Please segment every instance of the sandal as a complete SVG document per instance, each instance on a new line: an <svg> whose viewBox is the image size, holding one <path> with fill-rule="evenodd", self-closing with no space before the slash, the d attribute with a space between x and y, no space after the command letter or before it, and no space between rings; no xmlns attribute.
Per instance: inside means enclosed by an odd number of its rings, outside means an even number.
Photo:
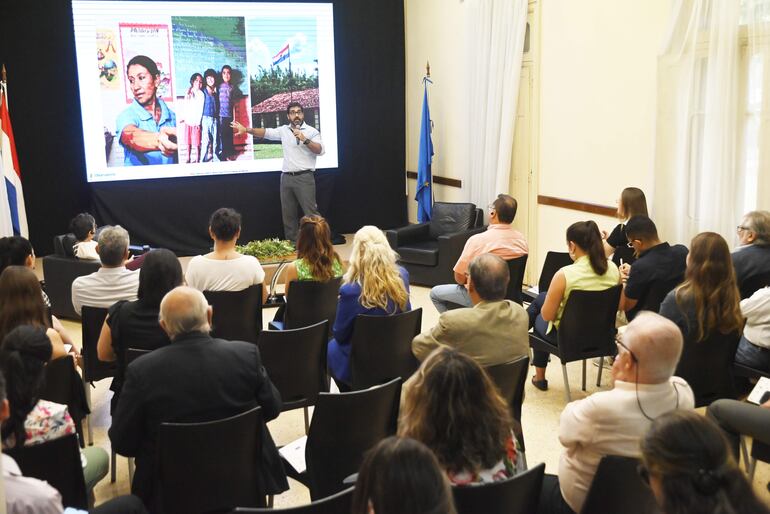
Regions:
<svg viewBox="0 0 770 514"><path fill-rule="evenodd" d="M548 383L547 379L539 380L535 380L535 379L534 375L531 380L532 385L539 390L543 391L547 391L548 389Z"/></svg>

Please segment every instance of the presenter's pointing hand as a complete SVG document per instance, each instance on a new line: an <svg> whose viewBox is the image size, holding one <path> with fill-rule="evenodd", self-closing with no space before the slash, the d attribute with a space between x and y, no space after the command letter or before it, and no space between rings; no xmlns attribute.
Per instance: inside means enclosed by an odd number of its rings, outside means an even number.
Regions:
<svg viewBox="0 0 770 514"><path fill-rule="evenodd" d="M158 136L158 146L163 155L168 156L174 155L177 151L176 137L177 133L175 127L161 127Z"/></svg>
<svg viewBox="0 0 770 514"><path fill-rule="evenodd" d="M231 122L230 126L237 131L238 135L239 135L247 131L246 127L245 127L240 123L238 121L234 121L232 122Z"/></svg>

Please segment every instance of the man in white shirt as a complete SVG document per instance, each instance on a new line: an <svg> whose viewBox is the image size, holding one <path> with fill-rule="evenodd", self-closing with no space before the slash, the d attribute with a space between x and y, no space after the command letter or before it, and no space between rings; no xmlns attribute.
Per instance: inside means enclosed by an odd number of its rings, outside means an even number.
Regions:
<svg viewBox="0 0 770 514"><path fill-rule="evenodd" d="M296 242L299 220L296 208L301 207L304 215L320 215L316 202L314 173L316 165L316 157L325 153L319 130L304 123L304 108L297 102L290 102L287 108L289 124L276 128L248 128L235 121L230 124L240 134L246 132L258 137L274 141L281 141L284 159L283 160L280 191L285 239Z"/></svg>
<svg viewBox="0 0 770 514"><path fill-rule="evenodd" d="M129 234L120 225L104 228L100 234L97 249L102 265L100 269L94 273L76 278L73 282L71 290L73 307L79 315L83 306L108 308L118 301L123 300L131 301L136 300L139 281L139 271L131 271L125 268L125 264L128 259Z"/></svg>
<svg viewBox="0 0 770 514"><path fill-rule="evenodd" d="M642 311L628 326L618 347L618 354L613 365L614 388L568 404L560 416L559 439L564 448L560 459L558 476L545 475L539 509L540 513L567 513L580 512L601 458L606 455L640 457L639 441L655 418L676 409L691 409L695 406L693 392L684 380L673 375L681 354L683 342L681 332L674 323L655 313Z"/></svg>

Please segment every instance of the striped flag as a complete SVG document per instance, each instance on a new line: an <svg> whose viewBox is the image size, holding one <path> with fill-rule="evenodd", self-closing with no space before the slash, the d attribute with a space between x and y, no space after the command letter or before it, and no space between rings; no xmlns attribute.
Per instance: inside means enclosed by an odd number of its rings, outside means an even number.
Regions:
<svg viewBox="0 0 770 514"><path fill-rule="evenodd" d="M0 84L0 171L4 178L5 188L0 188L4 191L0 195L0 228L4 235L19 235L28 238L28 227L18 160L10 119L8 104L7 86L4 82ZM11 222L11 230L9 234L4 224L5 213L9 214Z"/></svg>
<svg viewBox="0 0 770 514"><path fill-rule="evenodd" d="M273 58L272 66L274 66L280 63L285 60L290 58L290 53L289 44L287 43L285 47L278 52Z"/></svg>

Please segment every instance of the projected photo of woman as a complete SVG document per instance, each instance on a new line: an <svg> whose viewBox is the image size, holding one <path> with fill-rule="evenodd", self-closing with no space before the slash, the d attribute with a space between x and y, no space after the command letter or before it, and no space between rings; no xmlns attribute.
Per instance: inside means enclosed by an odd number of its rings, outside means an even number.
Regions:
<svg viewBox="0 0 770 514"><path fill-rule="evenodd" d="M137 55L129 61L126 70L129 88L134 97L133 102L117 117L116 124L117 136L124 151L124 166L162 164L172 164L177 162L177 143L176 116L162 99L158 97L157 91L160 80L160 72L155 61L144 55Z"/></svg>

